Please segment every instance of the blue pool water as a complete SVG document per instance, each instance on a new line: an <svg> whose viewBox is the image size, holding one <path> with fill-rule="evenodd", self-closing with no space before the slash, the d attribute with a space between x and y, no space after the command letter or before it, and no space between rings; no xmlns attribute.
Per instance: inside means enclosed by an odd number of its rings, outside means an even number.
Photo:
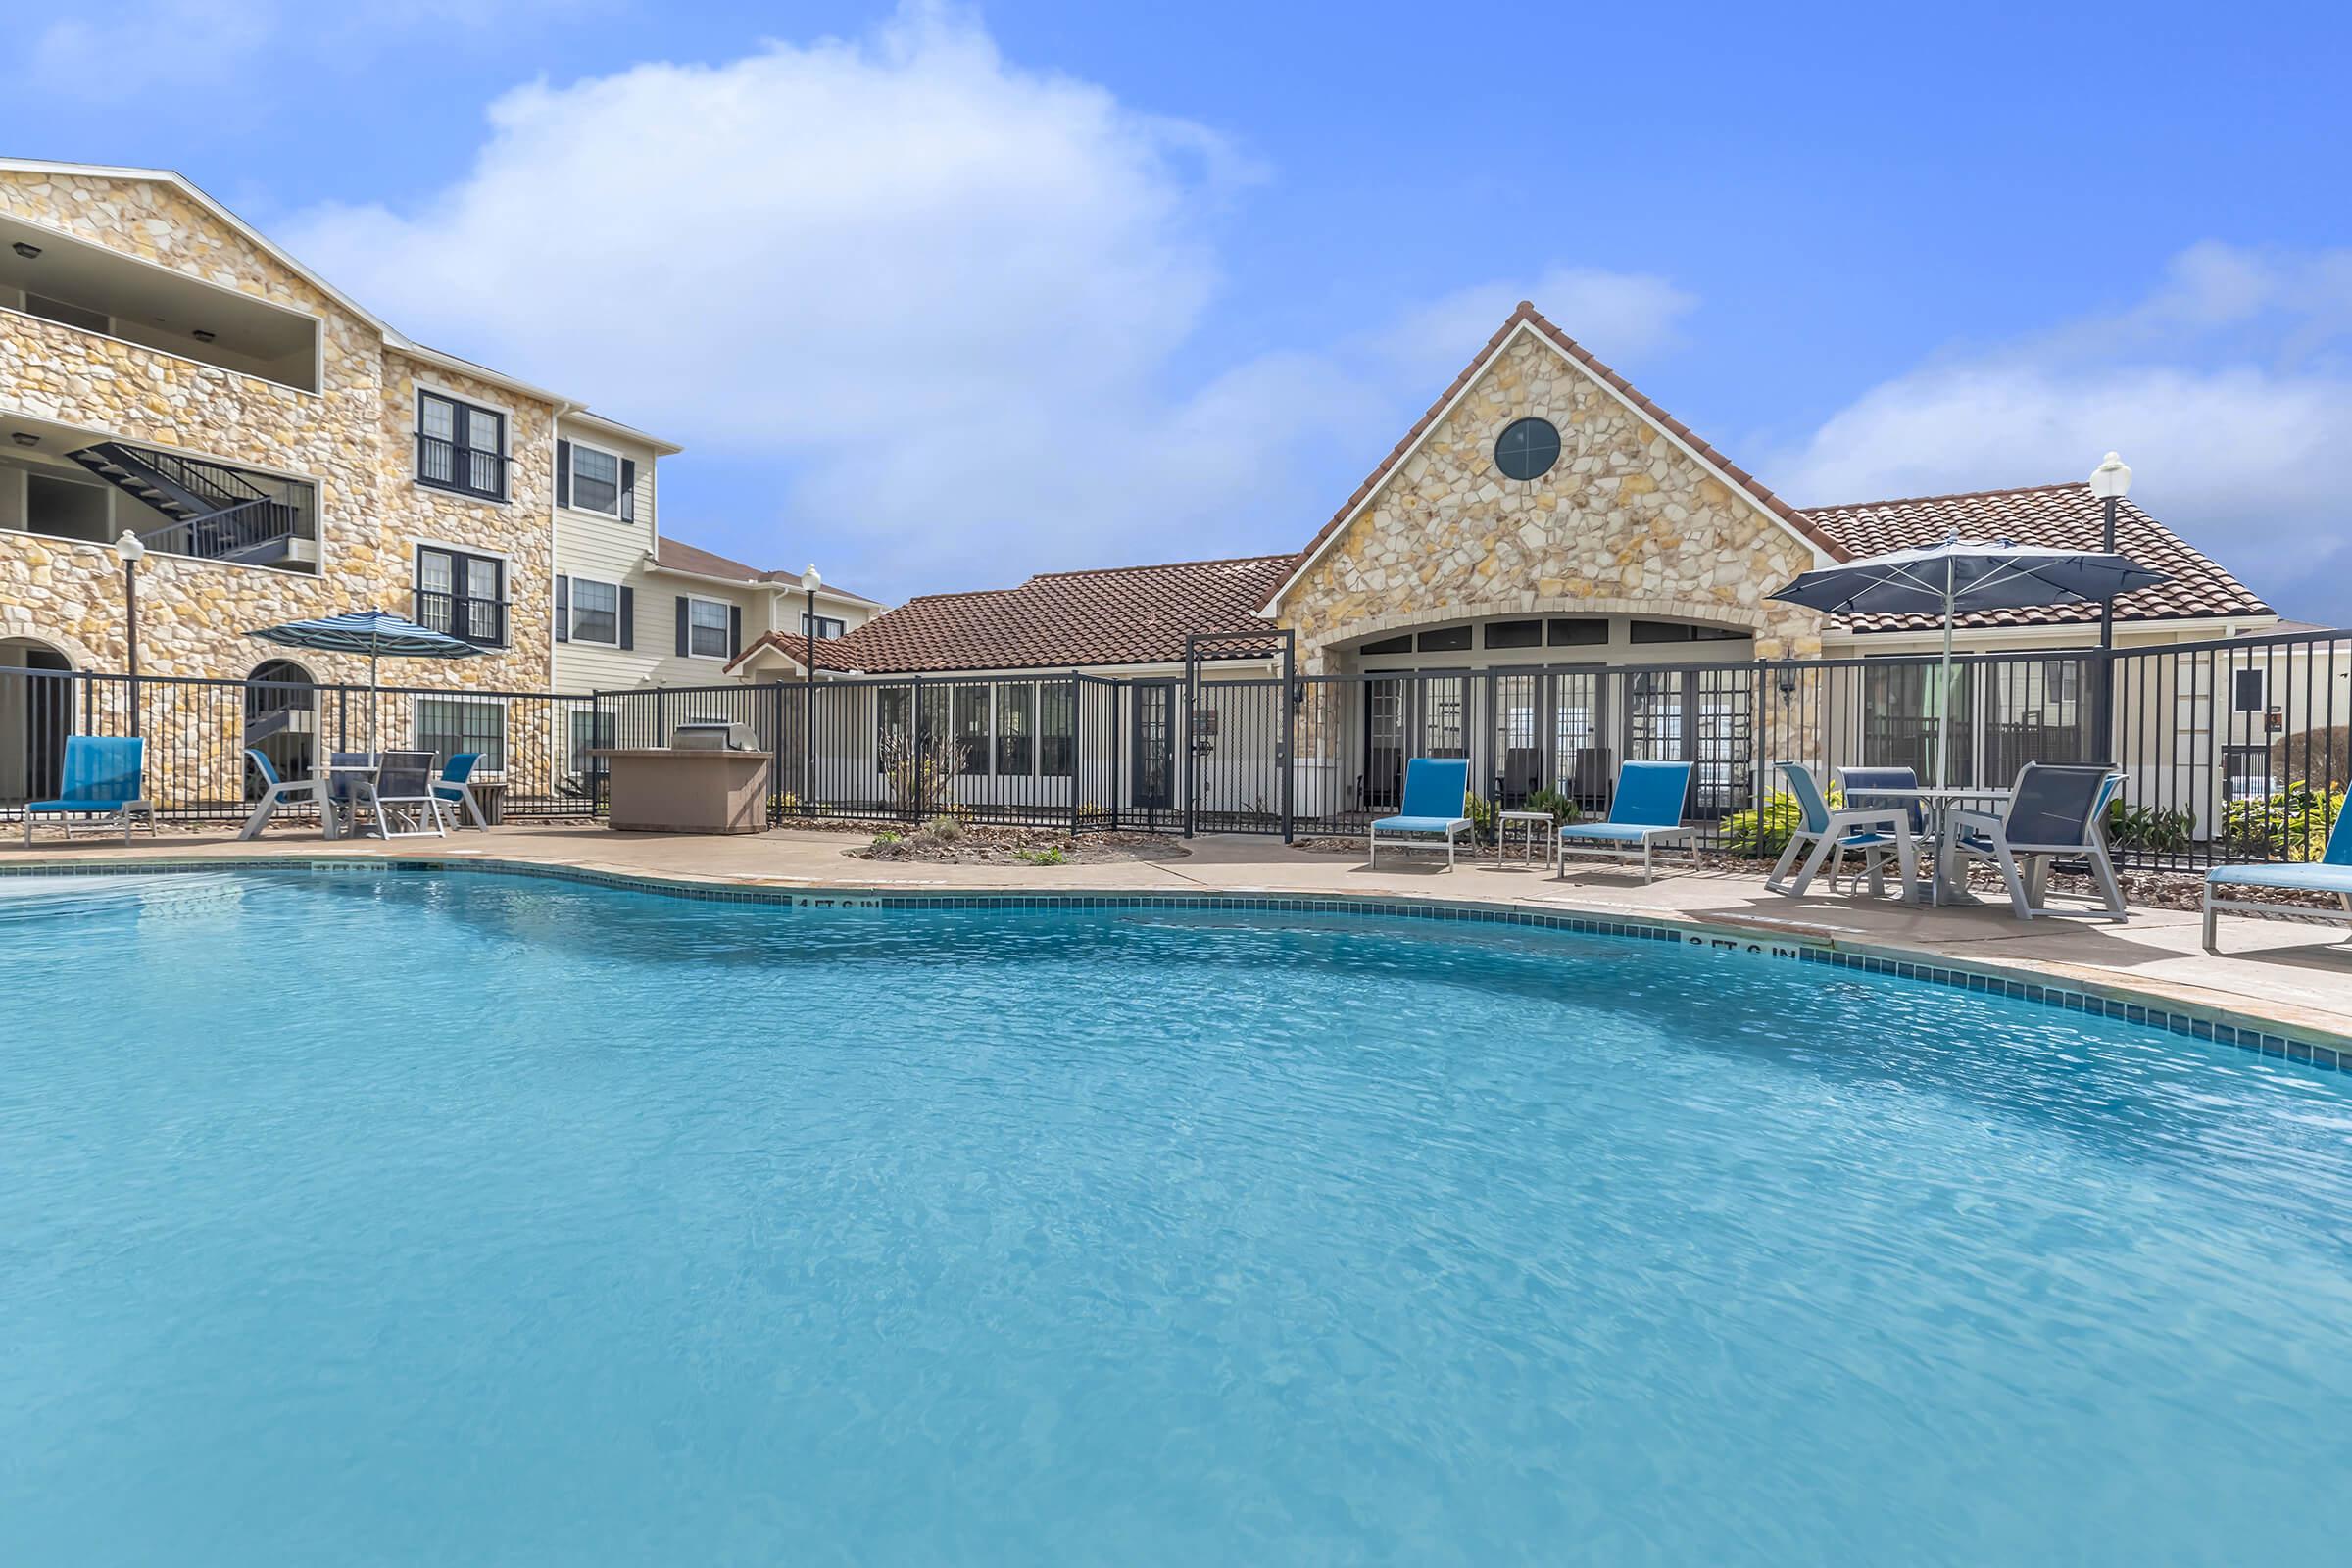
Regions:
<svg viewBox="0 0 2352 1568"><path fill-rule="evenodd" d="M2143 1029L1917 984L1660 944L1415 921L1132 912L791 911L494 877L200 875L0 882L0 1556L11 1563L258 1562L2342 1562L2352 1428L2352 1080Z"/></svg>

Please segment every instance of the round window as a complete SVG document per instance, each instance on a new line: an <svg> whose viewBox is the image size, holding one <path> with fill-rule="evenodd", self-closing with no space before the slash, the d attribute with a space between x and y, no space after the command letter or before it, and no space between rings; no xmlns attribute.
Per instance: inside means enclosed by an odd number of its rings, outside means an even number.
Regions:
<svg viewBox="0 0 2352 1568"><path fill-rule="evenodd" d="M1524 481L1540 477L1555 464L1561 452L1560 437L1555 427L1544 418L1528 417L1512 422L1497 438L1494 449L1494 465L1507 478Z"/></svg>

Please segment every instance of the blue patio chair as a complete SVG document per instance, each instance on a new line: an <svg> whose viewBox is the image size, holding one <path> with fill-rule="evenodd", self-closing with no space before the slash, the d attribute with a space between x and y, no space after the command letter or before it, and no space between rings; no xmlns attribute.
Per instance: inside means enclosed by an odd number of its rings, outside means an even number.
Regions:
<svg viewBox="0 0 2352 1568"><path fill-rule="evenodd" d="M152 836L156 830L153 807L143 796L144 740L140 738L69 735L66 740L58 798L29 802L24 807L24 844L30 846L35 815L58 815L69 839L76 816L98 816L101 828L113 821L122 824L125 846L131 842L132 813L143 814Z"/></svg>
<svg viewBox="0 0 2352 1568"><path fill-rule="evenodd" d="M2040 892L2047 867L2030 862L2054 857L2087 860L2101 895L2106 916L2121 921L2128 917L2099 818L2113 796L2109 769L2100 765L2028 763L2020 770L2007 803L1999 812L1957 810L1955 849L1962 859L1990 859L2001 872L2016 917L2030 918L2054 912L2042 906Z"/></svg>
<svg viewBox="0 0 2352 1568"><path fill-rule="evenodd" d="M2276 916L2289 914L2299 917L2352 923L2352 808L2338 810L2320 861L2296 863L2241 864L2216 867L2208 872L2202 897L2204 949L2217 952L2217 919L2220 911ZM2217 891L2228 887L2332 894L2340 906L2334 911L2304 906L2289 906L2217 897Z"/></svg>
<svg viewBox="0 0 2352 1568"><path fill-rule="evenodd" d="M1565 877L1570 843L1579 845L1581 854L1625 859L1640 858L1644 884L1653 879L1653 846L1676 839L1688 840L1696 864L1696 828L1684 825L1682 819L1694 766L1687 761L1628 761L1620 765L1608 817L1604 821L1562 824L1558 831L1561 858L1558 876Z"/></svg>
<svg viewBox="0 0 2352 1568"><path fill-rule="evenodd" d="M1915 797L1898 795L1890 797L1873 795L1873 791L1911 791L1920 787L1916 771L1908 766L1884 766L1880 767L1845 767L1838 769L1840 788L1847 807L1851 808L1899 808L1905 813L1909 830L1916 840L1929 835L1924 804Z"/></svg>
<svg viewBox="0 0 2352 1568"><path fill-rule="evenodd" d="M1394 838L1399 835L1444 835L1449 868L1455 863L1456 834L1469 831L1473 825L1465 813L1469 766L1467 760L1417 758L1408 760L1399 813L1370 823L1368 867L1376 865L1378 841L1384 829Z"/></svg>
<svg viewBox="0 0 2352 1568"><path fill-rule="evenodd" d="M444 803L434 790L434 755L425 751L385 751L380 757L372 793L376 835L386 839L405 836L447 836Z"/></svg>
<svg viewBox="0 0 2352 1568"><path fill-rule="evenodd" d="M483 755L477 752L454 754L441 768L431 787L432 795L449 807L461 828L469 814L476 828L486 830L489 825L485 812L475 793L471 778Z"/></svg>
<svg viewBox="0 0 2352 1568"><path fill-rule="evenodd" d="M328 808L325 781L316 778L287 780L281 777L269 757L260 750L248 748L245 754L263 780L264 790L238 838L248 840L256 838L280 805L297 803L316 804L319 808L325 832L329 838L337 837L335 815Z"/></svg>
<svg viewBox="0 0 2352 1568"><path fill-rule="evenodd" d="M1890 854L1897 859L1902 888L1908 889L1915 880L1917 860L1916 833L1900 803L1857 804L1851 794L1853 770L1848 770L1846 805L1833 809L1810 770L1798 762L1778 763L1802 817L1765 884L1771 892L1800 898L1827 861L1832 892L1836 893L1841 863L1848 851L1861 853L1874 895L1883 892L1884 862ZM1788 872L1809 846L1811 850L1793 886L1784 882Z"/></svg>

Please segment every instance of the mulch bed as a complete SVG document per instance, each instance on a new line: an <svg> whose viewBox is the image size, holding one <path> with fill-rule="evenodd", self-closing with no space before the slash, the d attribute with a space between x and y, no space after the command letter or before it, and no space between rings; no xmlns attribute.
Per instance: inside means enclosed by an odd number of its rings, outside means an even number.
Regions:
<svg viewBox="0 0 2352 1568"><path fill-rule="evenodd" d="M886 842L877 837L872 824L856 827L872 841L844 851L845 856L864 859L949 864L1010 865L1035 864L1020 858L1059 850L1065 864L1099 864L1169 860L1186 858L1191 852L1165 835L1110 832L1074 837L1065 832L1040 828L967 827L952 841L937 839L918 831Z"/></svg>

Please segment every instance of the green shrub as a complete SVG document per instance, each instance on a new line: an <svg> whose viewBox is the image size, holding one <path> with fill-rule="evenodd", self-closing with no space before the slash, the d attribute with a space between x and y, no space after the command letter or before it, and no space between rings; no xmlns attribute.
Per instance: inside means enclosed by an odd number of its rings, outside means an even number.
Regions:
<svg viewBox="0 0 2352 1568"><path fill-rule="evenodd" d="M1479 843L1494 843L1498 811L1494 805L1474 792L1466 797L1463 815L1472 823L1474 838Z"/></svg>
<svg viewBox="0 0 2352 1568"><path fill-rule="evenodd" d="M1549 787L1544 787L1531 792L1526 799L1524 809L1548 813L1556 826L1579 821L1581 814L1580 806L1575 800Z"/></svg>
<svg viewBox="0 0 2352 1568"><path fill-rule="evenodd" d="M2105 833L2111 848L2155 853L2183 853L2190 848L2194 838L2194 814L2186 808L2130 807L2120 800L2110 804Z"/></svg>
<svg viewBox="0 0 2352 1568"><path fill-rule="evenodd" d="M2323 857L2331 825L2344 808L2346 797L2342 790L2325 792L2296 782L2278 793L2230 801L2224 808L2223 836L2229 853L2250 858L2315 861Z"/></svg>
<svg viewBox="0 0 2352 1568"><path fill-rule="evenodd" d="M922 831L928 837L941 844L954 844L961 838L965 826L957 816L944 812L930 817L923 825Z"/></svg>
<svg viewBox="0 0 2352 1568"><path fill-rule="evenodd" d="M1057 866L1067 863L1068 857L1064 849L1057 845L1041 849L1017 851L1015 858L1030 864L1041 866Z"/></svg>
<svg viewBox="0 0 2352 1568"><path fill-rule="evenodd" d="M1734 812L1723 819L1723 849L1735 855L1766 858L1777 858L1803 823L1803 809L1794 797L1785 792L1776 792L1768 796L1761 808Z"/></svg>

